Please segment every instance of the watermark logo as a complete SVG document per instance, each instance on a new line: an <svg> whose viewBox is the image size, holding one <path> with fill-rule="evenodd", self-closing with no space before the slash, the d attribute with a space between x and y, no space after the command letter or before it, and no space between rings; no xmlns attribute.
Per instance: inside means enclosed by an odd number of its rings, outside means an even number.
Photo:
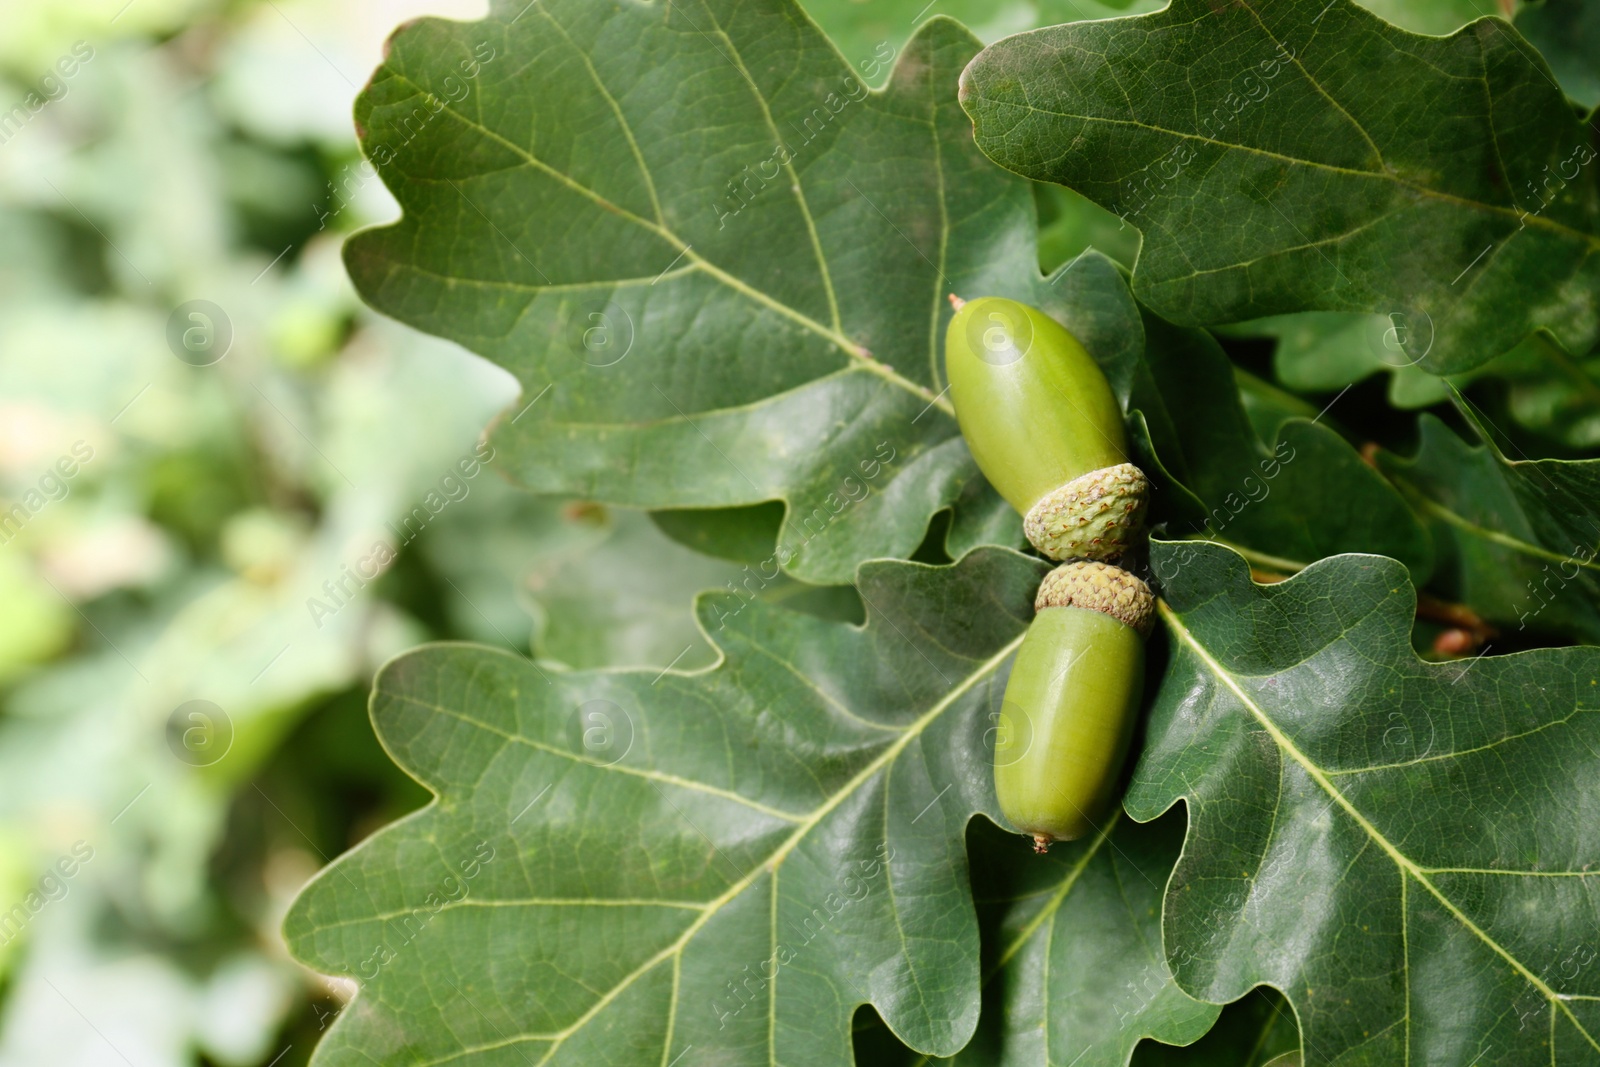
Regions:
<svg viewBox="0 0 1600 1067"><path fill-rule="evenodd" d="M568 723L568 740L570 749L588 761L603 766L611 766L621 761L631 749L635 733L633 720L627 711L614 702L604 699L594 699L585 702L576 709Z"/></svg>
<svg viewBox="0 0 1600 1067"><path fill-rule="evenodd" d="M32 118L54 103L64 98L69 92L69 82L95 55L94 47L81 40L74 43L69 53L58 58L52 70L45 72L24 98L7 110L0 110L0 145L6 144L31 122Z"/></svg>
<svg viewBox="0 0 1600 1067"><path fill-rule="evenodd" d="M1228 91L1216 98L1207 115L1197 115L1196 132L1201 139L1210 142L1220 141L1247 108L1266 99L1271 91L1270 82L1295 58L1295 51L1285 44L1272 56L1244 69L1227 84ZM1198 154L1191 140L1185 139L1153 161L1123 180L1118 202L1109 208L1125 222L1138 215L1161 197Z"/></svg>
<svg viewBox="0 0 1600 1067"><path fill-rule="evenodd" d="M169 750L181 761L192 766L203 767L215 764L226 756L233 742L234 728L228 715L215 703L205 700L191 700L176 707L167 720L165 734Z"/></svg>
<svg viewBox="0 0 1600 1067"><path fill-rule="evenodd" d="M37 881L22 898L6 911L0 912L0 947L8 945L23 933L36 915L50 904L65 898L70 893L70 881L94 856L94 850L82 839L72 845L69 853L61 856Z"/></svg>
<svg viewBox="0 0 1600 1067"><path fill-rule="evenodd" d="M628 355L634 343L634 323L628 311L609 301L602 310L590 313L577 322L578 342L576 353L583 362L594 367L608 367L617 364Z"/></svg>
<svg viewBox="0 0 1600 1067"><path fill-rule="evenodd" d="M1418 365L1429 353L1434 344L1435 328L1431 315L1420 309L1403 308L1371 317L1364 332L1368 348L1387 366L1396 370Z"/></svg>
<svg viewBox="0 0 1600 1067"><path fill-rule="evenodd" d="M94 458L94 449L86 441L78 440L71 446L70 455L61 455L52 467L39 477L34 487L27 489L17 503L0 511L0 544L8 544L18 536L31 520L49 504L65 499L71 492L71 481L87 463Z"/></svg>
<svg viewBox="0 0 1600 1067"><path fill-rule="evenodd" d="M994 304L982 313L969 318L966 330L968 345L984 362L994 366L1008 366L1021 360L1031 349L1033 338L1032 321L1020 307L1007 304Z"/></svg>
<svg viewBox="0 0 1600 1067"><path fill-rule="evenodd" d="M485 441L481 441L471 452L462 456L423 497L422 502L405 515L385 525L393 538L374 540L367 552L350 564L342 564L338 573L322 583L322 596L311 596L306 599L307 612L317 629L351 603L366 586L384 574L398 557L399 548L411 542L425 530L434 518L453 503L458 503L470 495L470 483L495 456L494 449Z"/></svg>
<svg viewBox="0 0 1600 1067"><path fill-rule="evenodd" d="M988 715L988 725L983 734L983 747L990 752L993 765L998 768L1015 764L1023 758L1031 748L1034 738L1032 718L1025 708L1014 701L1004 701L999 711L991 711Z"/></svg>
<svg viewBox="0 0 1600 1067"><path fill-rule="evenodd" d="M169 316L166 327L166 337L169 348L178 359L192 366L203 367L216 364L228 354L233 340L233 331L230 318L219 305L207 300L191 300L177 306Z"/></svg>

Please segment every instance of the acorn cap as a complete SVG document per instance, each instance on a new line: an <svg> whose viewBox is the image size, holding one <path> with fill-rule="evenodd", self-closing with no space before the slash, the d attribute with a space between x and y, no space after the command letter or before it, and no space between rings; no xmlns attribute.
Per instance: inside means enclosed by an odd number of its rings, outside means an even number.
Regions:
<svg viewBox="0 0 1600 1067"><path fill-rule="evenodd" d="M1088 472L1051 491L1035 503L1024 518L1024 531L1032 545L1049 558L1060 560L1076 558L1115 560L1130 549L1141 532L1148 499L1148 481L1141 470L1129 462Z"/></svg>
<svg viewBox="0 0 1600 1067"><path fill-rule="evenodd" d="M1036 594L1035 609L1041 612L1049 608L1070 607L1099 611L1114 618L1147 637L1154 623L1154 597L1147 585L1140 579L1116 566L1093 561L1073 561L1059 566L1045 576Z"/></svg>

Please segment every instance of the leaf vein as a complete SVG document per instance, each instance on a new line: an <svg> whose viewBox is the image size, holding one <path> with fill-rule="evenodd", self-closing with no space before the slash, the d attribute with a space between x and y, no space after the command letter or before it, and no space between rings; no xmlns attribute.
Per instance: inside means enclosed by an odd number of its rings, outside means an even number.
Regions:
<svg viewBox="0 0 1600 1067"><path fill-rule="evenodd" d="M718 797L750 808L777 819L793 823L803 823L804 816L769 806L730 790L668 773L642 768L627 767L620 764L605 764L589 760L570 752L503 729L444 706L399 693L389 693L391 698L431 710L501 737L508 741L530 747L542 752L601 770L639 777Z"/></svg>
<svg viewBox="0 0 1600 1067"><path fill-rule="evenodd" d="M523 160L524 165L545 174L596 205L651 233L665 242L676 252L731 289L789 319L806 329L826 339L867 369L952 415L953 405L927 388L900 375L887 365L873 358L863 347L842 334L838 327L830 327L734 276L703 257L673 232L610 201L599 193L538 158L518 144L447 105L441 112L498 144ZM422 87L397 71L392 75L423 92Z"/></svg>
<svg viewBox="0 0 1600 1067"><path fill-rule="evenodd" d="M1427 877L1427 870L1419 866L1390 842L1332 782L1321 768L1298 748L1220 662L1215 659L1164 600L1158 600L1158 610L1177 638L1190 647L1206 666L1234 695L1269 735L1282 752L1297 763L1391 859L1405 876L1415 879L1470 933L1508 964L1553 1005L1558 1005L1571 1024L1596 1051L1600 1053L1600 1044L1583 1026L1554 990L1526 965L1480 927Z"/></svg>
<svg viewBox="0 0 1600 1067"><path fill-rule="evenodd" d="M552 1041L551 1047L535 1067L543 1067L571 1036L581 1029L636 981L664 960L677 957L699 932L721 909L748 889L764 871L776 872L779 866L816 826L859 788L896 759L902 751L982 679L995 671L1021 645L1024 635L1019 635L981 664L914 722L878 756L807 817L763 863L750 871L705 906L704 910L675 941L647 959L609 990L569 1025L556 1033L538 1036ZM474 1052L476 1048L465 1049L449 1058ZM441 1060L418 1067L435 1067ZM530 1035L511 1039L521 1040Z"/></svg>

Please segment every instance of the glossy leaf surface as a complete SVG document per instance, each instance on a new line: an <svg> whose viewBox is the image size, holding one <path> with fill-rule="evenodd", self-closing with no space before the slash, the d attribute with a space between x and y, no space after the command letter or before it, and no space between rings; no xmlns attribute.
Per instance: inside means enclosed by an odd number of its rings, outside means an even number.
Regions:
<svg viewBox="0 0 1600 1067"><path fill-rule="evenodd" d="M962 94L983 150L1002 165L1030 177L1065 184L1126 217L1146 236L1133 279L1136 295L1158 313L1183 324L1217 324L1300 310L1370 311L1404 320L1406 361L1440 374L1469 370L1510 349L1535 329L1548 328L1569 351L1587 351L1600 333L1600 150L1535 51L1502 19L1482 18L1446 39L1423 37L1395 28L1348 0L1235 1L1177 0L1163 12L1138 17L1058 26L1008 38L986 49L964 74Z"/></svg>
<svg viewBox="0 0 1600 1067"><path fill-rule="evenodd" d="M1012 521L970 461L945 398L941 345L949 293L1004 295L1047 307L1056 301L1037 268L1034 207L1029 185L995 169L974 149L970 123L955 101L957 77L979 44L953 21L935 18L902 50L887 88L873 93L793 2L650 4L550 0L531 8L508 2L483 23L416 22L402 29L357 107L365 149L406 212L398 224L359 235L347 247L346 262L361 294L378 309L462 344L512 371L525 390L492 437L517 479L529 488L651 508L712 508L786 501L778 562L809 582L848 582L861 559L910 554L935 511L954 505L979 529Z"/></svg>
<svg viewBox="0 0 1600 1067"><path fill-rule="evenodd" d="M1504 1065L1590 1064L1600 1058L1600 968L1594 967L1595 889L1600 857L1585 816L1599 805L1600 650L1582 646L1431 665L1416 658L1408 641L1416 600L1402 567L1379 556L1345 556L1323 561L1278 585L1254 586L1244 560L1216 546L1167 544L1154 546L1156 565L1168 572L1162 613L1172 644L1171 661L1152 710L1148 741L1125 804L1137 818L1151 818L1183 799L1191 822L1184 853L1167 889L1164 928L1168 957L1183 989L1206 1000L1230 1000L1263 982L1285 991L1301 1022L1307 1062L1352 1064L1465 1063Z"/></svg>
<svg viewBox="0 0 1600 1067"><path fill-rule="evenodd" d="M378 679L372 713L385 746L440 799L336 861L302 895L285 924L292 950L315 968L359 979L363 992L319 1047L319 1065L419 1061L569 1064L667 1062L687 1048L727 1064L849 1064L853 1009L870 1002L902 1040L925 1053L953 1055L972 1037L979 1009L978 927L965 860L965 828L976 812L996 817L987 737L1043 566L1007 550L985 549L947 568L888 562L864 567L859 586L870 616L863 629L720 594L701 598L700 620L725 657L706 672L552 672L500 651L465 645L426 647L393 662ZM1146 1030L1176 1041L1197 1037L1213 1012L1174 991L1157 956L1121 962L1151 1001L1127 1005ZM1151 935L1151 914L1106 906L1102 888L1071 901L1100 932L1074 949L1087 957ZM1067 1032L1108 1032L1087 1001L1056 1023ZM1157 883L1163 854L1157 837L1145 862ZM1107 1047L1097 1063L1120 1063Z"/></svg>

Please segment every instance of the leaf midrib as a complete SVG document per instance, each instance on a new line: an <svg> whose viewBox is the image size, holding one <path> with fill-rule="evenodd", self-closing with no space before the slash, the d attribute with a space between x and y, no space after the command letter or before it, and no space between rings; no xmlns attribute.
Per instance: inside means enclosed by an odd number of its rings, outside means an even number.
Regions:
<svg viewBox="0 0 1600 1067"><path fill-rule="evenodd" d="M1427 496L1419 492L1418 497L1423 509L1441 520L1470 534L1524 555L1558 563L1572 562L1587 570L1600 572L1600 563L1594 560L1584 561L1572 556L1554 552L1516 537L1481 525Z"/></svg>
<svg viewBox="0 0 1600 1067"><path fill-rule="evenodd" d="M1429 870L1418 865L1394 846L1334 785L1321 768L1302 752L1243 688L1223 665L1215 659L1164 600L1158 599L1157 607L1163 619L1180 641L1191 648L1218 680L1231 691L1268 734L1280 750L1296 762L1389 857L1401 872L1402 888L1408 876L1422 886L1468 931L1499 956L1568 1018L1569 1022L1596 1051L1600 1053L1600 1045L1564 1003L1564 998L1552 989L1529 968L1476 924L1428 878ZM1406 951L1406 974L1409 982L1409 937L1403 934L1403 946Z"/></svg>
<svg viewBox="0 0 1600 1067"><path fill-rule="evenodd" d="M1122 815L1120 804L1101 827L1090 845L1076 863L1069 868L1060 885L1054 892L1050 899L1016 936L999 958L984 979L985 985L997 975L1033 935L1041 925L1055 914L1077 883L1081 875L1108 839L1110 834Z"/></svg>
<svg viewBox="0 0 1600 1067"><path fill-rule="evenodd" d="M1088 122L1131 125L1175 137L1199 141L1227 150L1250 152L1295 165L1322 169L1347 175L1388 181L1412 193L1470 209L1516 218L1519 223L1518 233L1531 222L1537 227L1585 243L1592 249L1600 249L1600 234L1589 234L1546 218L1541 214L1531 214L1517 210L1514 198L1511 208L1462 197L1403 179L1388 166L1377 143L1355 116L1316 79L1295 54L1290 59L1309 85L1340 114L1363 140L1381 168L1375 172L1306 160L1265 149L1228 142L1198 134L1191 134L1135 120L1120 120L1103 116L1073 115L1035 106L1030 102L1008 104L1042 114ZM1498 160L1500 155L1498 132L1493 125L1494 97L1487 78L1483 76L1490 133ZM1283 45L1263 21L1254 4L1246 2L1240 5L1249 13L1268 40L1282 49ZM1482 42L1477 41L1480 66L1486 65L1488 56ZM1106 70L1115 76L1111 62L1103 56ZM1393 47L1387 39L1382 39L1386 46Z"/></svg>
<svg viewBox="0 0 1600 1067"><path fill-rule="evenodd" d="M1190 133L1138 120L1120 119L1105 116L1076 114L1009 100L1000 100L990 97L991 102L1058 118L1121 126L1129 126L1181 139L1196 141L1226 150L1250 153L1297 166L1311 168L1348 176L1387 182L1399 188L1421 196L1464 208L1502 216L1575 240L1594 249L1600 249L1600 235L1586 233L1540 215L1525 214L1515 209L1459 196L1406 180L1393 173L1362 170L1293 156L1254 146L1228 142L1196 133Z"/></svg>
<svg viewBox="0 0 1600 1067"><path fill-rule="evenodd" d="M1375 141L1354 115L1329 93L1304 65L1299 55L1291 53L1290 60L1316 92L1331 104L1349 123L1366 143L1379 166L1387 170L1388 166L1381 150ZM1253 4L1246 2L1241 5L1249 12L1269 41L1278 46L1280 51L1284 50L1284 45L1265 23ZM1320 30L1312 30L1313 39Z"/></svg>

